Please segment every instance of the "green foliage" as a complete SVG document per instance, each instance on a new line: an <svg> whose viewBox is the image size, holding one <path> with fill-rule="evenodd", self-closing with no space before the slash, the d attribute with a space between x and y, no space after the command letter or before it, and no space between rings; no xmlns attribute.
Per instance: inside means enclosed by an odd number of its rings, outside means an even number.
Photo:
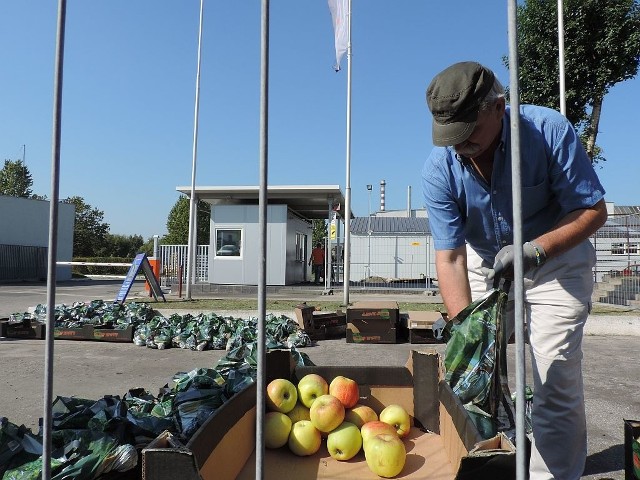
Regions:
<svg viewBox="0 0 640 480"><path fill-rule="evenodd" d="M9 196L30 198L33 194L31 188L33 184L32 176L25 164L20 160L13 161L5 159L3 168L0 171L0 195L5 195Z"/></svg>
<svg viewBox="0 0 640 480"><path fill-rule="evenodd" d="M136 254L141 252L141 248L144 242L142 235L123 235L106 233L105 242L99 253L100 256L123 257L135 257Z"/></svg>
<svg viewBox="0 0 640 480"><path fill-rule="evenodd" d="M167 234L162 239L162 244L171 245L183 245L188 244L190 199L187 196L181 195L172 208L168 216L167 223ZM197 204L197 244L209 244L210 239L209 235L210 229L210 204L200 200Z"/></svg>
<svg viewBox="0 0 640 480"><path fill-rule="evenodd" d="M313 222L312 245L316 245L318 243L325 245L325 240L327 236L327 222L323 219L314 219Z"/></svg>
<svg viewBox="0 0 640 480"><path fill-rule="evenodd" d="M636 77L640 60L640 3L636 0L564 0L565 86L566 116L578 129L585 140L590 135L594 144L597 133L599 116L592 116L595 106L598 112L604 97L615 84ZM558 49L557 4L556 0L526 0L517 7L518 29L518 49L519 77L521 102L542 105L559 110L560 99ZM604 159L601 150L593 148L592 158ZM503 58L504 63L508 67L508 58Z"/></svg>
<svg viewBox="0 0 640 480"><path fill-rule="evenodd" d="M61 201L75 205L75 214L74 237L73 250L74 256L86 257L97 256L100 251L101 253L106 245L109 229L109 225L103 221L104 216L103 212L85 203L84 198L77 196L73 196Z"/></svg>

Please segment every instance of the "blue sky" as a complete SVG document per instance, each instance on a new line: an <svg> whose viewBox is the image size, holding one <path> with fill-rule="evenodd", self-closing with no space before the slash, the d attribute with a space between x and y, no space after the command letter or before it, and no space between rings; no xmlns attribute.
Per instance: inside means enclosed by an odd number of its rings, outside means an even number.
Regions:
<svg viewBox="0 0 640 480"><path fill-rule="evenodd" d="M166 217L179 196L174 187L191 184L199 0L68 0L64 73L60 183L60 198L77 195L103 212L113 234L166 234ZM352 209L357 216L368 215L368 184L374 184L372 206L377 207L380 180L386 180L386 209L406 209L408 186L412 187L412 207L423 206L419 170L431 148L430 117L424 101L425 88L434 74L456 61L476 60L493 69L506 85L510 78L500 59L508 52L507 1L353 0L352 139L351 175ZM326 0L271 0L270 14L269 141L269 185L329 184L345 188L346 115L346 57L340 73L332 71L335 57L331 20ZM197 186L259 185L260 0L215 1L205 0L201 77ZM20 160L26 144L26 163L34 178L33 192L51 197L51 145L53 105L53 76L57 12L57 1L3 0L0 4L0 159ZM637 134L635 110L640 103L640 82L637 78L618 85L605 97L598 140L608 161L598 170L609 200L621 205L640 204L637 188L640 169L636 151L629 151Z"/></svg>

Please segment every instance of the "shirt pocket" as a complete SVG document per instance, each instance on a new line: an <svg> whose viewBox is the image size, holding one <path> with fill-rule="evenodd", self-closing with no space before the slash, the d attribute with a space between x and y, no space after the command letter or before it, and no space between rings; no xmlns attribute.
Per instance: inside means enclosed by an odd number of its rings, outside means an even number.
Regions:
<svg viewBox="0 0 640 480"><path fill-rule="evenodd" d="M527 219L532 217L541 210L547 207L549 202L550 188L549 181L546 179L539 184L532 186L523 187L522 192L522 211L523 219Z"/></svg>

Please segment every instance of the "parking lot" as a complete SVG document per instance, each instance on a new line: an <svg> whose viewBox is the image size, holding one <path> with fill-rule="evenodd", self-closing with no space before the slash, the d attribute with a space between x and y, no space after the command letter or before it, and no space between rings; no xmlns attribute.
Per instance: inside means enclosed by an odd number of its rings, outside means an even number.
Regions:
<svg viewBox="0 0 640 480"><path fill-rule="evenodd" d="M589 453L584 480L624 479L623 440L623 419L640 419L640 402L637 377L638 317L593 317L588 320L592 325L584 339L584 353L585 391L589 433ZM73 396L94 399L107 395L123 395L131 388L142 387L154 394L165 384L170 384L174 373L201 367L213 367L225 351L195 351L178 349L154 350L129 343L115 343L57 340L54 344L54 395ZM44 342L40 340L16 340L0 338L0 353L3 365L0 375L0 416L8 417L12 422L37 428L38 420L43 414ZM445 345L423 346L404 343L389 345L367 345L347 344L343 339L318 341L316 346L301 349L318 365L404 365L412 348L433 348L442 352ZM114 300L120 286L117 281L64 282L56 290L56 303L70 303L97 299ZM42 284L0 285L0 318L46 301L46 286ZM509 347L510 372L514 373L513 362L513 346ZM132 296L142 291L142 284L137 282L132 289ZM415 301L426 301L420 295L414 295ZM617 328L607 328L614 323ZM231 312L216 312L224 315Z"/></svg>

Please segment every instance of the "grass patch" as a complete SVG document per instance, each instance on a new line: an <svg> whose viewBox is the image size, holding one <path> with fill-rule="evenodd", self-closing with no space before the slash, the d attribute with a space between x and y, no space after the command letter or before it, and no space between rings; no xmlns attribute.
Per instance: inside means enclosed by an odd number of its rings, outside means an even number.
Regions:
<svg viewBox="0 0 640 480"><path fill-rule="evenodd" d="M171 310L181 310L185 309L197 311L201 311L258 310L258 303L256 299L233 298L225 299L213 299L194 299L190 300L172 299L167 299L167 302L162 302L148 301L156 308ZM402 311L414 310L427 311L441 311L445 308L442 303L425 303L399 302L399 309ZM297 305L301 303L299 300L288 300L284 299L272 300L267 299L266 304L266 311L289 311L294 309ZM345 309L341 301L336 300L334 301L325 301L307 302L308 304L313 305L317 308L324 311L336 311L340 309ZM137 299L138 302L142 300Z"/></svg>
<svg viewBox="0 0 640 480"><path fill-rule="evenodd" d="M257 299L245 298L213 298L211 299L194 299L190 300L178 299L167 299L167 302L156 302L151 299L146 300L157 308L169 310L178 310L209 311L258 310L258 304ZM640 310L627 307L603 304L595 304L590 314L599 315L640 316ZM405 312L410 310L425 311L444 311L444 305L441 303L417 302L399 302L400 311ZM299 304L300 300L290 300L282 299L272 300L266 299L266 311L292 311ZM329 311L346 310L340 300L319 300L315 302L307 302L320 310ZM140 299L134 300L140 302Z"/></svg>

